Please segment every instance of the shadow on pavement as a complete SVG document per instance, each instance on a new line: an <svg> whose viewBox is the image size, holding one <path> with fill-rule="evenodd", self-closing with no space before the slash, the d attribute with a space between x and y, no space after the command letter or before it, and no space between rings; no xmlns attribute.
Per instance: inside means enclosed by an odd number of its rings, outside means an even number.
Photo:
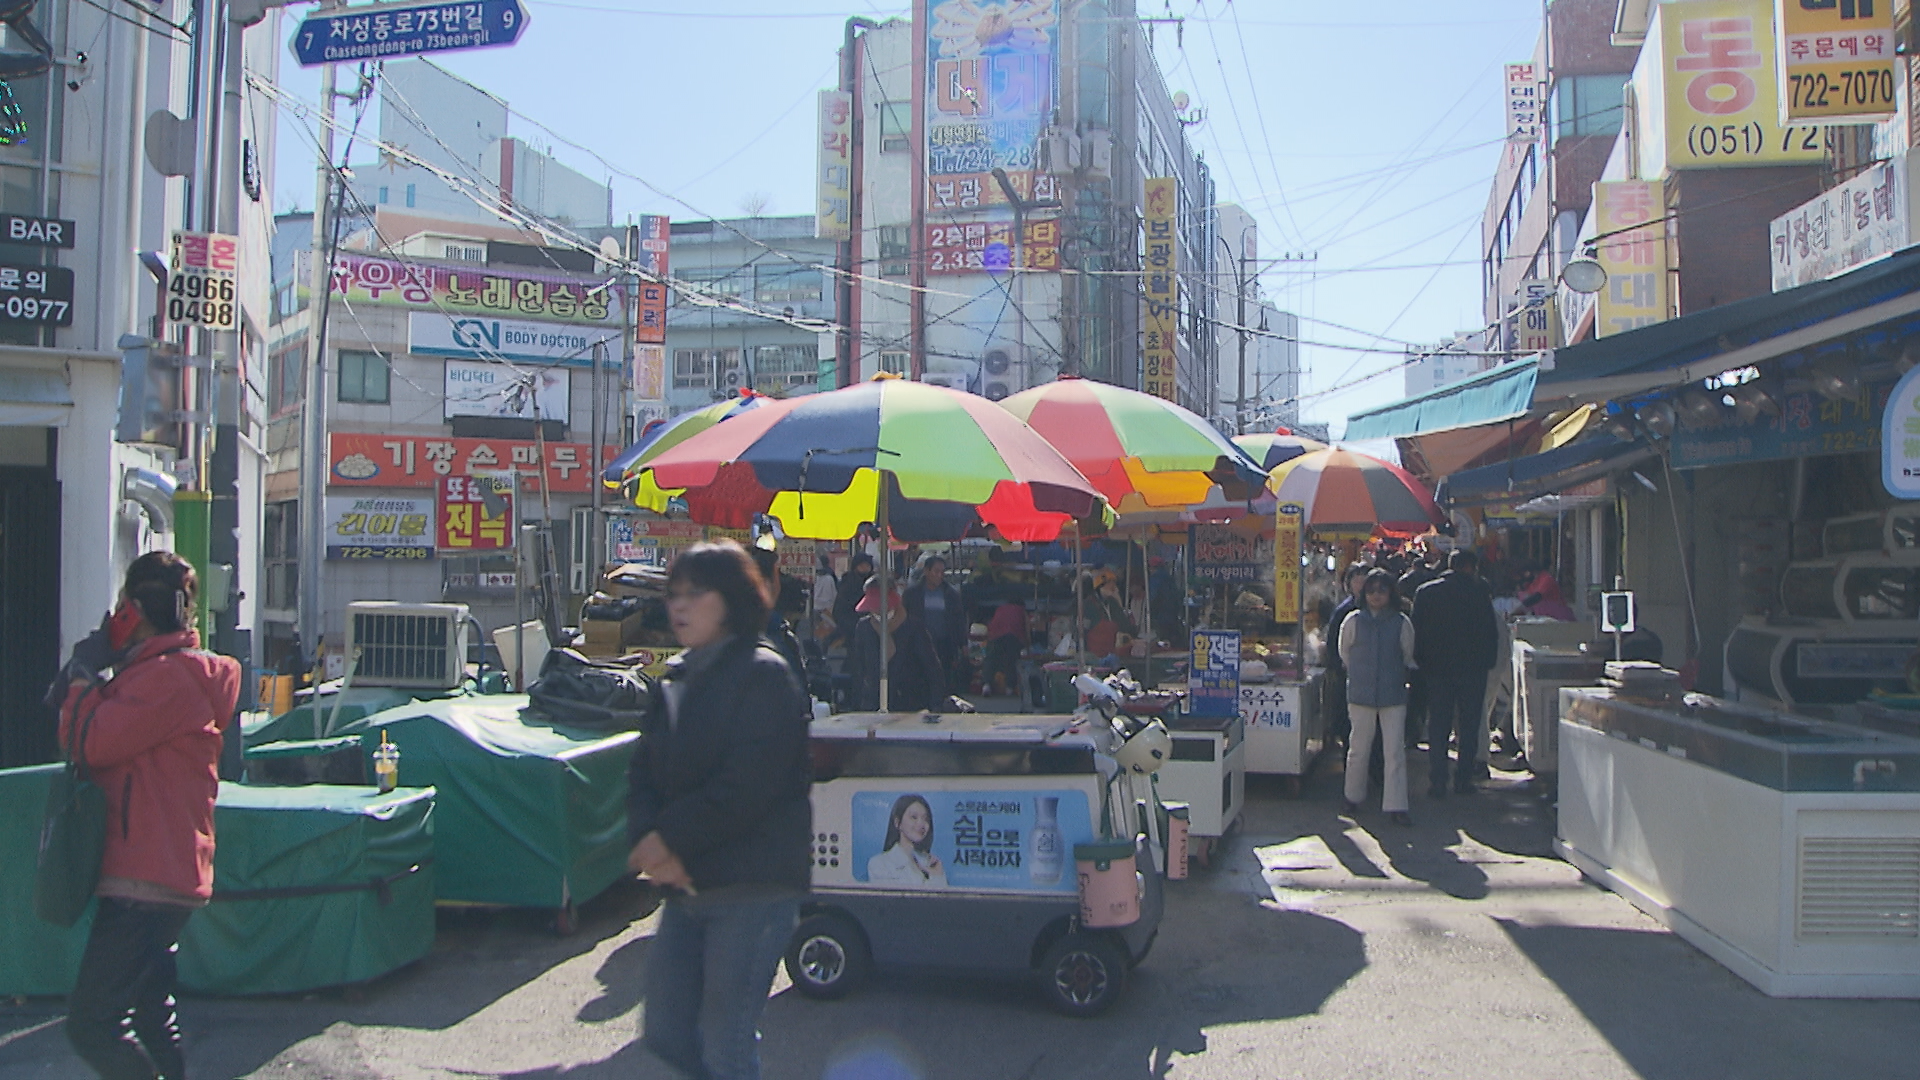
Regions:
<svg viewBox="0 0 1920 1080"><path fill-rule="evenodd" d="M1676 936L1667 933L1570 926L1532 926L1496 918L1503 931L1644 1080L1697 1080L1723 1077L1744 1080L1797 1080L1817 1076L1873 1080L1920 1075L1915 1054L1920 1042L1920 1002L1770 999Z"/></svg>

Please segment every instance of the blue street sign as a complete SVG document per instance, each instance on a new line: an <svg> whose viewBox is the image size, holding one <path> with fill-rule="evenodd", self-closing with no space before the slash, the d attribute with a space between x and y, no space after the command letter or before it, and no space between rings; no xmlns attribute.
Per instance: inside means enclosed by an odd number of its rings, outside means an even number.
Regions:
<svg viewBox="0 0 1920 1080"><path fill-rule="evenodd" d="M300 65L309 67L514 44L526 24L528 15L518 0L473 0L438 4L400 4L341 8L312 14L302 22L290 45Z"/></svg>

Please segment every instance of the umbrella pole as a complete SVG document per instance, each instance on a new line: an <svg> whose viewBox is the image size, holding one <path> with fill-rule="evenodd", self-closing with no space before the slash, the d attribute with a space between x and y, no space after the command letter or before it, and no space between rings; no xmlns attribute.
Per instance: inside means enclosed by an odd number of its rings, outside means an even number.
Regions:
<svg viewBox="0 0 1920 1080"><path fill-rule="evenodd" d="M891 638L889 594L891 561L888 504L888 476L884 471L879 473L879 494L877 510L878 545L881 557L876 562L879 579L879 692L878 703L880 713L890 712L890 688L889 671L891 651Z"/></svg>
<svg viewBox="0 0 1920 1080"><path fill-rule="evenodd" d="M1143 609L1142 631L1146 642L1147 656L1147 669L1150 676L1152 671L1152 660L1156 642L1152 632L1151 580L1150 565L1150 540L1141 540L1143 588Z"/></svg>
<svg viewBox="0 0 1920 1080"><path fill-rule="evenodd" d="M1075 634L1078 668L1083 673L1088 669L1085 644L1084 591L1081 533L1079 523L1074 521L1074 588L1076 623Z"/></svg>

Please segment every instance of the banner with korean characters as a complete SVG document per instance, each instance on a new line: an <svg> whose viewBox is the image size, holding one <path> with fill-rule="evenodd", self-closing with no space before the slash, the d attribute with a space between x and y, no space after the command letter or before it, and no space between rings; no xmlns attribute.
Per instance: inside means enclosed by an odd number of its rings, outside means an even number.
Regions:
<svg viewBox="0 0 1920 1080"><path fill-rule="evenodd" d="M1894 498L1900 500L1920 500L1920 367L1915 367L1897 381L1883 407L1881 438L1882 474L1883 488Z"/></svg>
<svg viewBox="0 0 1920 1080"><path fill-rule="evenodd" d="M1274 587L1273 610L1277 622L1297 622L1302 608L1302 540L1304 509L1299 503L1281 503L1276 509L1273 561Z"/></svg>
<svg viewBox="0 0 1920 1080"><path fill-rule="evenodd" d="M903 783L846 778L815 785L816 829L830 839L816 847L815 883L888 890L1017 893L1071 896L1079 889L1072 848L1095 839L1093 814L1100 808L1085 789L1060 783L1067 777L926 777Z"/></svg>
<svg viewBox="0 0 1920 1080"><path fill-rule="evenodd" d="M1594 331L1599 338L1666 320L1669 316L1664 181L1613 181L1593 184L1593 213L1596 224L1597 260L1606 272L1606 281L1599 295Z"/></svg>
<svg viewBox="0 0 1920 1080"><path fill-rule="evenodd" d="M1241 635L1239 631L1196 630L1191 634L1188 713L1195 716L1230 717L1237 714L1240 685Z"/></svg>
<svg viewBox="0 0 1920 1080"><path fill-rule="evenodd" d="M495 474L519 470L523 492L538 492L542 470L549 490L558 493L584 493L590 490L589 480L598 470L591 465L589 447L578 443L544 443L544 462L538 445L533 441L362 433L334 433L329 436L329 486L336 488L434 488L441 477ZM610 445L602 447L602 468L619 450Z"/></svg>
<svg viewBox="0 0 1920 1080"><path fill-rule="evenodd" d="M1507 153L1512 162L1520 161L1531 146L1539 141L1543 119L1544 91L1537 64L1529 62L1505 64L1505 87Z"/></svg>
<svg viewBox="0 0 1920 1080"><path fill-rule="evenodd" d="M995 168L1006 170L1012 187L1023 201L1059 198L1052 176L1037 174L1037 146L1056 108L1059 0L1007 0L986 5L970 0L922 0L924 8L916 14L915 25L925 28L923 86L927 211L936 220L946 213L1005 205L1005 195L991 175Z"/></svg>
<svg viewBox="0 0 1920 1080"><path fill-rule="evenodd" d="M460 314L478 314L554 323L621 325L625 294L622 284L531 271L413 262L354 254L339 254L334 261L332 289L353 305L387 305Z"/></svg>
<svg viewBox="0 0 1920 1080"><path fill-rule="evenodd" d="M639 240L639 251L634 255L644 276L639 280L635 322L635 343L645 345L662 345L666 339L670 291L666 281L669 276L670 218L663 215L642 215L635 227Z"/></svg>
<svg viewBox="0 0 1920 1080"><path fill-rule="evenodd" d="M1777 0L1777 74L1780 86L1779 107L1781 124L1855 122L1877 122L1896 114L1896 44L1893 0Z"/></svg>
<svg viewBox="0 0 1920 1080"><path fill-rule="evenodd" d="M503 364L450 359L445 362L443 417L450 419L457 416L541 419L568 423L570 416L571 374L563 368L543 367L519 371Z"/></svg>
<svg viewBox="0 0 1920 1080"><path fill-rule="evenodd" d="M824 90L818 94L815 237L845 242L851 238L850 203L851 199L852 109L852 94L846 91Z"/></svg>
<svg viewBox="0 0 1920 1080"><path fill-rule="evenodd" d="M1177 403L1177 328L1178 300L1176 211L1177 201L1176 179L1170 177L1146 178L1144 184L1145 272L1143 282L1143 392Z"/></svg>
<svg viewBox="0 0 1920 1080"><path fill-rule="evenodd" d="M1912 241L1908 178L1903 160L1878 164L1772 221L1769 229L1773 292L1827 279L1908 246Z"/></svg>
<svg viewBox="0 0 1920 1080"><path fill-rule="evenodd" d="M1506 350L1518 357L1540 352L1556 347L1554 332L1558 320L1554 317L1555 283L1544 279L1525 279L1509 295L1506 307Z"/></svg>
<svg viewBox="0 0 1920 1080"><path fill-rule="evenodd" d="M1649 31L1633 76L1640 176L1660 176L1667 170L1821 163L1825 156L1824 130L1812 125L1782 125L1780 118L1780 83L1776 72L1774 0L1690 0L1655 5L1656 26Z"/></svg>
<svg viewBox="0 0 1920 1080"><path fill-rule="evenodd" d="M436 500L426 496L327 496L326 558L332 560L428 560L435 557Z"/></svg>
<svg viewBox="0 0 1920 1080"><path fill-rule="evenodd" d="M437 485L437 503L438 525L436 546L442 551L453 554L506 550L514 546L517 533L511 477L498 475L458 476L441 476Z"/></svg>
<svg viewBox="0 0 1920 1080"><path fill-rule="evenodd" d="M1273 559L1271 539L1222 524L1195 524L1190 527L1190 548L1193 578L1215 582L1251 584L1265 582Z"/></svg>
<svg viewBox="0 0 1920 1080"><path fill-rule="evenodd" d="M1809 389L1779 394L1780 416L1760 416L1750 423L1741 423L1733 413L1724 413L1709 426L1679 428L1671 438L1671 465L1677 469L1727 465L1837 454L1878 452L1882 445L1882 416L1890 416L1889 395L1894 383L1878 381L1864 385L1853 397L1832 401Z"/></svg>
<svg viewBox="0 0 1920 1080"><path fill-rule="evenodd" d="M74 272L69 268L5 262L0 262L0 325L26 325L69 327L74 323L73 305L75 284Z"/></svg>
<svg viewBox="0 0 1920 1080"><path fill-rule="evenodd" d="M195 327L212 331L235 331L239 324L239 303L237 293L239 238L231 235L183 232L172 233L172 247L166 285L165 323L175 326Z"/></svg>
<svg viewBox="0 0 1920 1080"><path fill-rule="evenodd" d="M1013 221L976 221L962 224L930 225L927 229L924 248L928 275L943 275L1005 272L1014 261ZM1041 271L1060 270L1060 223L1055 218L1025 222L1018 254L1023 269Z"/></svg>

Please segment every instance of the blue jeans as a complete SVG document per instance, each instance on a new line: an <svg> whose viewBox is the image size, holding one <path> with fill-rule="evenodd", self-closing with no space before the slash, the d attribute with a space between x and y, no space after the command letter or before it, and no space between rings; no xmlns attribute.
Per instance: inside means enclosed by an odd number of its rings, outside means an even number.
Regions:
<svg viewBox="0 0 1920 1080"><path fill-rule="evenodd" d="M1485 725L1482 709L1487 679L1485 671L1468 673L1430 673L1426 675L1428 754L1430 786L1443 789L1447 782L1447 747L1449 734L1457 734L1459 742L1454 784L1456 790L1468 790L1472 786L1480 739Z"/></svg>
<svg viewBox="0 0 1920 1080"><path fill-rule="evenodd" d="M642 1043L652 1053L687 1076L701 1080L759 1080L758 1027L778 963L797 925L799 898L735 900L678 896L668 899L645 962Z"/></svg>

